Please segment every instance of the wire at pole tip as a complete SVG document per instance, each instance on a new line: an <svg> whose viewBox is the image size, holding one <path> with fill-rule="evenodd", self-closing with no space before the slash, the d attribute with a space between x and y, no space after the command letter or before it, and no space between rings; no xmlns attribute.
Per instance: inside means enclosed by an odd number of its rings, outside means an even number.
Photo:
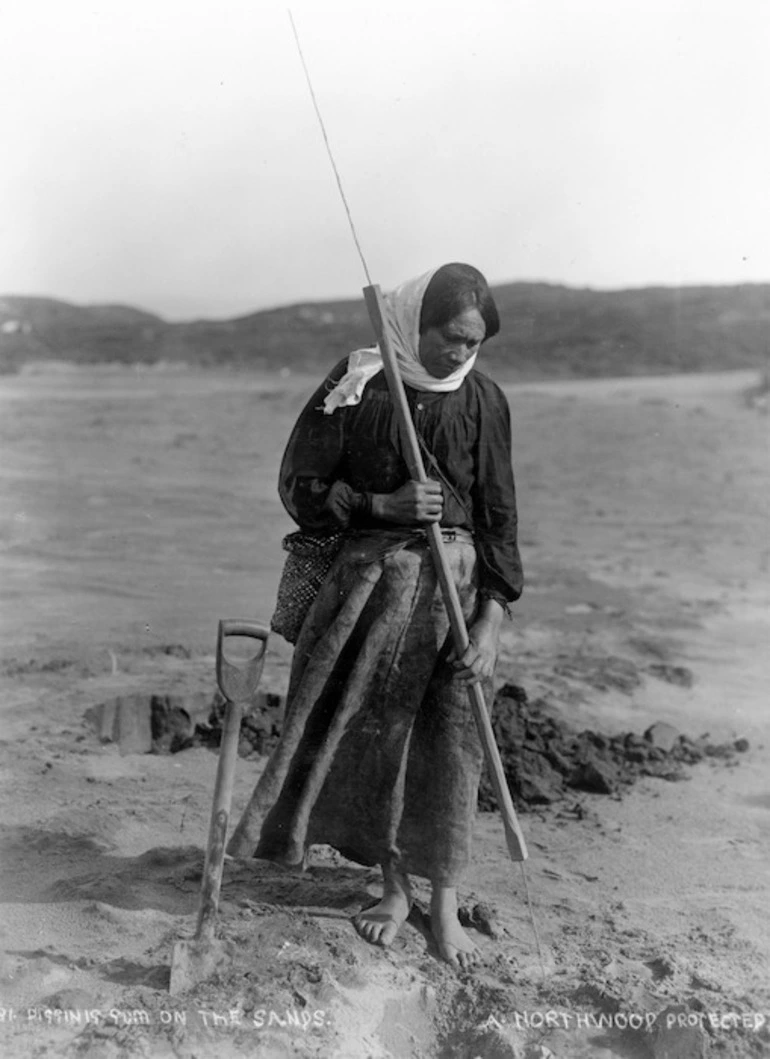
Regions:
<svg viewBox="0 0 770 1059"><path fill-rule="evenodd" d="M367 282L371 286L372 282L367 263L361 246L341 179L331 147L325 125L315 93L309 71L304 57L298 32L291 9L287 8L288 16L290 20L298 52L314 107L321 130L326 149L333 171L346 214L357 252L361 261Z"/></svg>

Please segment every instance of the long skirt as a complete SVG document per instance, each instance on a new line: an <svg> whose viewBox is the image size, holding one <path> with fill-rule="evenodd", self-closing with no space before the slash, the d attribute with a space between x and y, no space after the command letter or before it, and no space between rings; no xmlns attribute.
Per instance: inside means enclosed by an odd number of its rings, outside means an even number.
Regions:
<svg viewBox="0 0 770 1059"><path fill-rule="evenodd" d="M254 792L247 814L266 810L254 856L292 865L301 864L309 844L329 844L347 858L364 865L385 864L447 886L455 885L468 863L483 755L465 683L458 680L446 658L452 646L448 621L426 536L387 531L356 536L345 544L306 619L295 649L282 736ZM477 608L477 555L470 535L461 531L444 532L446 552L467 621Z"/></svg>

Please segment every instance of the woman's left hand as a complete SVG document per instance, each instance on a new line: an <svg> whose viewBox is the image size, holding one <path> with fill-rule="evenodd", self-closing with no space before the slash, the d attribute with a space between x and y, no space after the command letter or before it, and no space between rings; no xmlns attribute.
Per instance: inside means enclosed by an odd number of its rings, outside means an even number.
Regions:
<svg viewBox="0 0 770 1059"><path fill-rule="evenodd" d="M448 660L455 670L455 674L459 679L472 683L493 676L497 655L499 631L503 613L502 607L493 599L484 600L480 613L469 629L469 646L460 658L452 651Z"/></svg>

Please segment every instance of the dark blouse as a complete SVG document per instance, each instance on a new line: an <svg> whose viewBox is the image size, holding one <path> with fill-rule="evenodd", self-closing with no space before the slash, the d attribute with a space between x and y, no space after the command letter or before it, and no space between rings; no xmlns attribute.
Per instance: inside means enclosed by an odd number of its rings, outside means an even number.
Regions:
<svg viewBox="0 0 770 1059"><path fill-rule="evenodd" d="M481 561L480 594L506 604L520 597L523 582L522 567L517 545L517 510L511 459L510 415L507 400L495 382L473 369L456 392L432 394L405 388L417 432L423 442L427 476L441 482L445 499L441 526L471 529ZM398 427L383 371L366 385L359 405L339 407L330 416L323 412L323 400L346 371L347 358L334 369L305 406L290 437L281 466L279 488L281 499L290 516L307 532L333 532L343 528L394 528L372 516L366 494L394 492L410 478L400 451Z"/></svg>

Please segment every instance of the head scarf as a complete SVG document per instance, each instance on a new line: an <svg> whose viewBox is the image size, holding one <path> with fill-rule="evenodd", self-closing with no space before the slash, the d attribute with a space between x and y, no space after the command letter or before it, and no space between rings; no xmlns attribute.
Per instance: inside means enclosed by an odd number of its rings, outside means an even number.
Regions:
<svg viewBox="0 0 770 1059"><path fill-rule="evenodd" d="M457 390L475 363L476 353L459 368L444 378L433 377L423 366L419 358L419 327L423 297L430 281L437 270L433 269L415 279L407 281L385 296L385 300L392 340L401 376L405 384L420 391L439 393ZM332 414L337 407L359 404L366 384L383 368L382 356L378 346L355 350L348 358L347 372L324 400L324 414Z"/></svg>

